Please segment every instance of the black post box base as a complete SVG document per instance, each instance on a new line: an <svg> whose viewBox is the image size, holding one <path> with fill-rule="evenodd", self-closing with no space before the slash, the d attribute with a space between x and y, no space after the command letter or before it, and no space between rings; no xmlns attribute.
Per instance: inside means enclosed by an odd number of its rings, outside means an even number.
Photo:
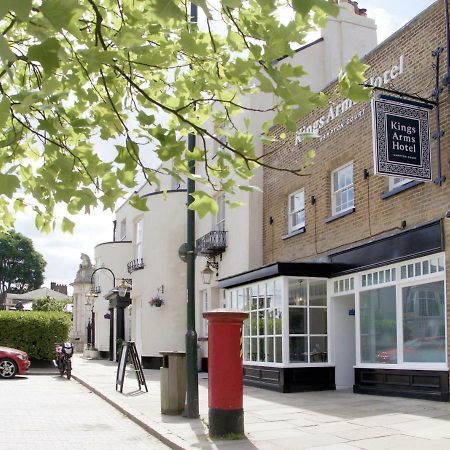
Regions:
<svg viewBox="0 0 450 450"><path fill-rule="evenodd" d="M234 439L241 435L244 437L244 413L243 409L227 410L209 408L209 432L211 437L226 438L228 437Z"/></svg>

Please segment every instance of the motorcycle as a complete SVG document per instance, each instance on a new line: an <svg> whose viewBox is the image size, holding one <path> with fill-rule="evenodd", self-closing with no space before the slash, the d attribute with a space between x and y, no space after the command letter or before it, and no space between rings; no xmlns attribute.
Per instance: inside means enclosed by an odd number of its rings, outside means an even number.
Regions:
<svg viewBox="0 0 450 450"><path fill-rule="evenodd" d="M71 359L73 355L74 349L73 343L68 342L63 343L55 343L55 358L53 361L54 365L58 368L61 378L65 373L69 381L71 377L72 366Z"/></svg>

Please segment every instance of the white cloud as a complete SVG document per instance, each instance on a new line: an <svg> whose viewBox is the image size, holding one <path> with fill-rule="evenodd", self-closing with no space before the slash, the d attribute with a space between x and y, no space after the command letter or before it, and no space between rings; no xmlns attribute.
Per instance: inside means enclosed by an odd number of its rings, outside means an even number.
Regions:
<svg viewBox="0 0 450 450"><path fill-rule="evenodd" d="M33 214L19 214L16 221L15 230L32 239L35 249L42 254L47 263L44 284L49 287L51 280L60 284L66 284L71 292L69 284L73 282L81 260L80 257L81 253L87 253L94 262L94 247L101 242L113 241L113 214L99 209L94 211L92 215L80 215L70 217L76 224L73 234L64 233L59 229L49 234L40 233L35 227ZM62 217L64 210L58 210Z"/></svg>
<svg viewBox="0 0 450 450"><path fill-rule="evenodd" d="M383 8L375 7L376 8L371 8L368 12L369 17L375 20L377 27L378 44L380 43L404 25L408 20L404 17L396 16Z"/></svg>

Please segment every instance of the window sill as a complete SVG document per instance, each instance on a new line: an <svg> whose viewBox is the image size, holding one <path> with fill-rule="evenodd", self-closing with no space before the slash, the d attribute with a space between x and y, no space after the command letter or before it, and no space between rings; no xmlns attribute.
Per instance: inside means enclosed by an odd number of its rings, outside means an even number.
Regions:
<svg viewBox="0 0 450 450"><path fill-rule="evenodd" d="M391 197L411 188L421 184L423 183L423 181L415 180L395 188L389 191L384 192L380 194L380 198L382 199L386 199Z"/></svg>
<svg viewBox="0 0 450 450"><path fill-rule="evenodd" d="M293 231L292 232L282 236L282 240L285 240L295 236L303 233L306 231L306 227L303 227L297 230Z"/></svg>
<svg viewBox="0 0 450 450"><path fill-rule="evenodd" d="M325 219L325 223L329 223L335 220L339 219L355 212L355 207L340 213L330 216Z"/></svg>

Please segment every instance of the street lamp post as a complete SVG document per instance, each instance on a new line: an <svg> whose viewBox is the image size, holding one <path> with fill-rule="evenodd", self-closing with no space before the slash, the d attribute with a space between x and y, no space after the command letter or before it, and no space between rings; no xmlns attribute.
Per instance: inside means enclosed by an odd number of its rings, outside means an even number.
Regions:
<svg viewBox="0 0 450 450"><path fill-rule="evenodd" d="M90 343L90 347L95 348L95 320L94 303L94 299L98 295L95 293L93 281L95 273L100 270L106 270L110 272L113 278L113 290L116 286L116 278L114 272L110 269L106 267L99 267L92 272L90 279L90 291L87 295L89 302L91 305L91 317L87 327L88 327L87 333L88 341L88 346ZM125 297L128 291L129 286L123 278L121 282L117 287L118 294L121 298Z"/></svg>
<svg viewBox="0 0 450 450"><path fill-rule="evenodd" d="M199 418L199 412L198 380L197 367L197 335L195 327L195 211L189 209L189 205L193 202L192 194L195 190L195 181L188 177L187 182L187 237L186 248L187 252L186 256L187 268L187 320L186 343L186 373L187 377L186 390L186 408L185 415L189 418ZM190 15L190 24L197 23L197 5L191 2ZM191 153L195 147L195 135L191 132L188 136L188 149ZM189 173L195 174L195 160L188 160Z"/></svg>

